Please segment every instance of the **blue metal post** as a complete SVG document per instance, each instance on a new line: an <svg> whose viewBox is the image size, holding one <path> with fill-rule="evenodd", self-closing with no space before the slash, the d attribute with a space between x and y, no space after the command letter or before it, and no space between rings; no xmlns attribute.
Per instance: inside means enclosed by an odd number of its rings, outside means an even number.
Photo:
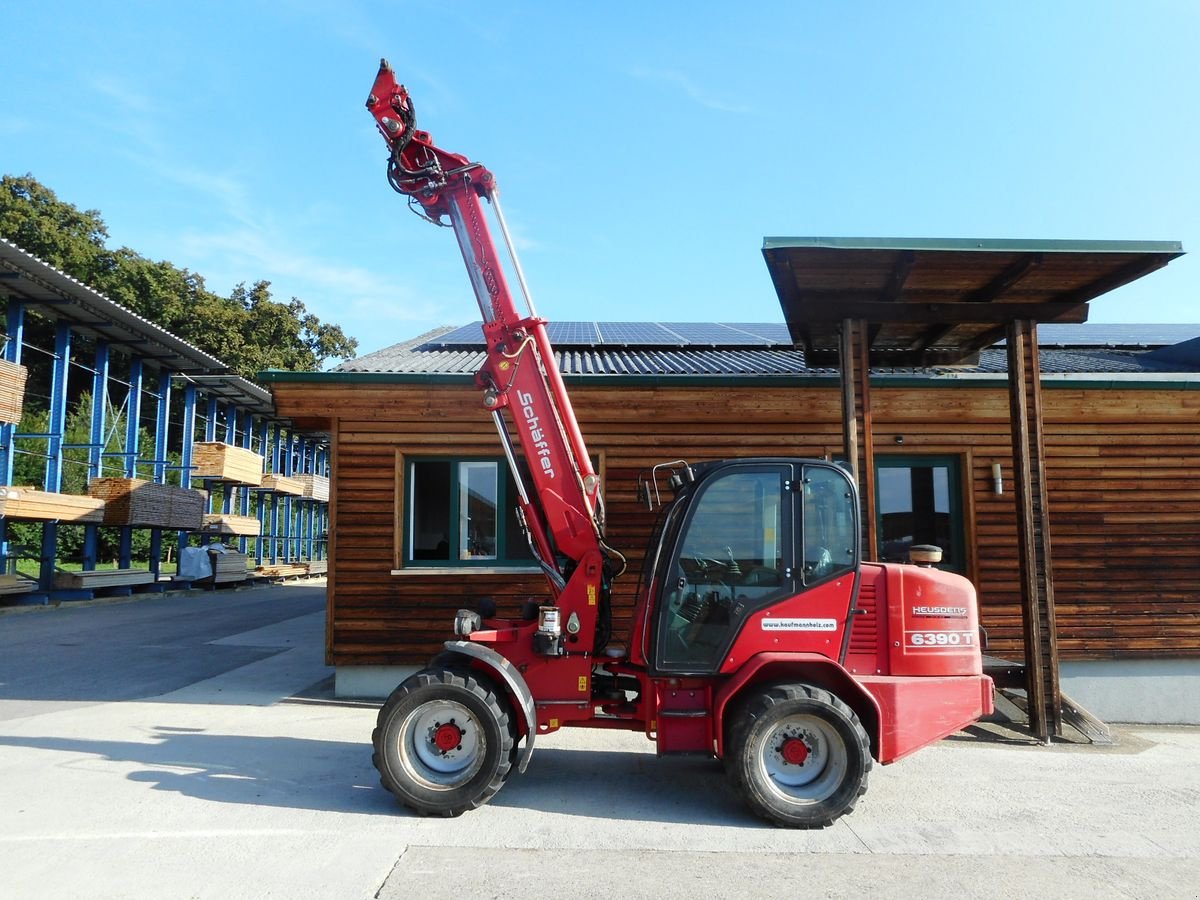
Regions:
<svg viewBox="0 0 1200 900"><path fill-rule="evenodd" d="M242 448L252 450L252 445L254 418L252 413L243 410L242 417L243 421L242 442ZM239 490L239 515L246 516L250 515L251 489L242 486ZM248 553L248 540L247 536L240 536L239 541L239 552Z"/></svg>
<svg viewBox="0 0 1200 900"><path fill-rule="evenodd" d="M109 346L107 341L97 341L92 386L92 401L88 474L89 481L103 476L103 455L106 439L106 420L109 361ZM89 523L85 528L82 566L85 571L95 570L99 548L99 526Z"/></svg>
<svg viewBox="0 0 1200 900"><path fill-rule="evenodd" d="M271 511L270 509L271 532L268 557L271 564L278 564L280 554L279 499L278 494L272 492L270 496ZM273 471L278 472L281 449L281 428L277 423L272 430L272 441L271 446Z"/></svg>
<svg viewBox="0 0 1200 900"><path fill-rule="evenodd" d="M166 484L169 426L169 408L171 384L170 372L163 370L160 374L157 396L156 427L154 442L153 481L160 484ZM163 535L161 528L152 528L150 537L149 566L157 581L161 571L162 539Z"/></svg>
<svg viewBox="0 0 1200 900"><path fill-rule="evenodd" d="M195 438L196 416L196 402L197 392L194 384L188 383L184 389L184 404L181 453L180 486L186 488L190 488L193 458L193 445ZM189 532L180 530L177 535L180 554L189 545Z"/></svg>
<svg viewBox="0 0 1200 900"><path fill-rule="evenodd" d="M44 480L44 490L54 492L61 492L63 480L63 448L67 409L67 391L72 335L68 322L61 321L56 325L55 355L52 370L49 403L49 417L46 466ZM58 520L43 522L39 583L42 590L50 590L52 586L57 550Z"/></svg>
<svg viewBox="0 0 1200 900"><path fill-rule="evenodd" d="M10 298L7 313L7 342L4 347L4 360L20 365L22 358L25 306L21 303ZM12 484L14 446L14 435L18 423L4 423L0 428L0 473L4 485Z"/></svg>
<svg viewBox="0 0 1200 900"><path fill-rule="evenodd" d="M144 360L139 357L132 357L130 363L129 390L126 403L126 427L124 461L124 475L128 478L138 478L138 460L140 453L140 428L141 408L144 374ZM132 560L132 526L122 526L120 530L119 553L119 567L130 568Z"/></svg>
<svg viewBox="0 0 1200 900"><path fill-rule="evenodd" d="M8 303L7 318L7 341L3 349L4 360L20 365L22 356L24 327L24 305L16 300L10 299ZM0 483L8 486L12 483L15 446L14 437L18 423L3 423L0 428ZM6 570L11 551L8 540L6 517L0 516L0 553L3 564L0 570Z"/></svg>

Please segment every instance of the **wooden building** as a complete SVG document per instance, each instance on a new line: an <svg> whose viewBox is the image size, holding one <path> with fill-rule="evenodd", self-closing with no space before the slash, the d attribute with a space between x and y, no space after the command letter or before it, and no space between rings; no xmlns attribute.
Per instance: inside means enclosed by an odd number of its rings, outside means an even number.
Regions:
<svg viewBox="0 0 1200 900"><path fill-rule="evenodd" d="M1082 679L1070 693L1102 715L1118 721L1200 721L1200 700L1174 697L1143 680L1200 675L1200 326L1043 325L1040 332L1046 467L1054 562L1058 645L1065 680ZM545 589L504 506L508 484L496 434L471 378L483 359L479 326L441 330L345 364L331 373L270 373L277 411L304 428L330 434L332 477L327 655L343 693L386 691L398 680L397 668L424 663L448 636L455 609L491 595L507 610ZM550 330L575 408L605 485L610 543L629 556L629 570L615 588L616 633L626 627L653 518L635 496L636 476L658 462L763 455L838 457L843 450L841 396L835 370L807 367L783 325L556 323ZM945 564L976 583L991 654L1020 658L1022 644L1009 409L1003 349L987 348L971 366L871 372L879 559L899 558L911 543L937 543L948 552ZM1092 696L1085 684L1110 678L1115 663L1134 688L1119 699Z"/></svg>

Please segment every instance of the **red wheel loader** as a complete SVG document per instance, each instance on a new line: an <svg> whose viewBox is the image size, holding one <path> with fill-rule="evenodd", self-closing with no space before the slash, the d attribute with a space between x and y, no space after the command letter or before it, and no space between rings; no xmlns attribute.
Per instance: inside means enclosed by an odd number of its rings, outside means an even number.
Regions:
<svg viewBox="0 0 1200 900"><path fill-rule="evenodd" d="M815 458L743 458L692 465L682 460L657 466L638 487L660 510L641 573L631 631L614 637L609 599L625 558L607 543L601 485L576 420L542 319L536 314L501 211L495 180L485 166L440 148L416 124L412 99L384 60L366 103L389 149L387 180L423 218L453 227L482 315L487 360L475 377L518 489L517 515L548 587L518 618L500 618L493 603L458 613L443 651L395 689L380 711L373 736L374 760L386 788L419 814L455 816L486 803L514 772L526 771L537 737L568 727L640 730L665 754L702 753L721 759L736 790L755 813L781 826L824 827L855 808L874 760L885 765L962 728L992 710L992 684L982 672L975 591L967 579L931 568L862 562L857 485L840 466ZM488 220L496 221L525 303L519 310Z"/></svg>

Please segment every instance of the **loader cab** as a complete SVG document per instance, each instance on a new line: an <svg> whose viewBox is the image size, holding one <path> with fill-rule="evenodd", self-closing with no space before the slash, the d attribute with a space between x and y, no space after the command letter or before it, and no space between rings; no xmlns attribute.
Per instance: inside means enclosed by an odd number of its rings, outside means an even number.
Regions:
<svg viewBox="0 0 1200 900"><path fill-rule="evenodd" d="M652 669L663 674L713 674L749 616L859 566L858 494L849 475L838 466L818 460L745 459L695 466L695 482L684 486L662 520L648 560L655 570L645 583L658 586L655 598Z"/></svg>

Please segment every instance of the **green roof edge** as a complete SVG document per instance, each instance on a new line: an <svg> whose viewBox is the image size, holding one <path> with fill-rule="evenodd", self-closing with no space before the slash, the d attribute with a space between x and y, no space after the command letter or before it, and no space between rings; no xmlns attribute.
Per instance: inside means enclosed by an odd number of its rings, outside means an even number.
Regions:
<svg viewBox="0 0 1200 900"><path fill-rule="evenodd" d="M816 248L870 250L898 250L1024 252L1156 253L1181 255L1185 252L1181 241L1070 240L1055 240L938 238L810 237L766 236L763 240L763 250L794 248Z"/></svg>

